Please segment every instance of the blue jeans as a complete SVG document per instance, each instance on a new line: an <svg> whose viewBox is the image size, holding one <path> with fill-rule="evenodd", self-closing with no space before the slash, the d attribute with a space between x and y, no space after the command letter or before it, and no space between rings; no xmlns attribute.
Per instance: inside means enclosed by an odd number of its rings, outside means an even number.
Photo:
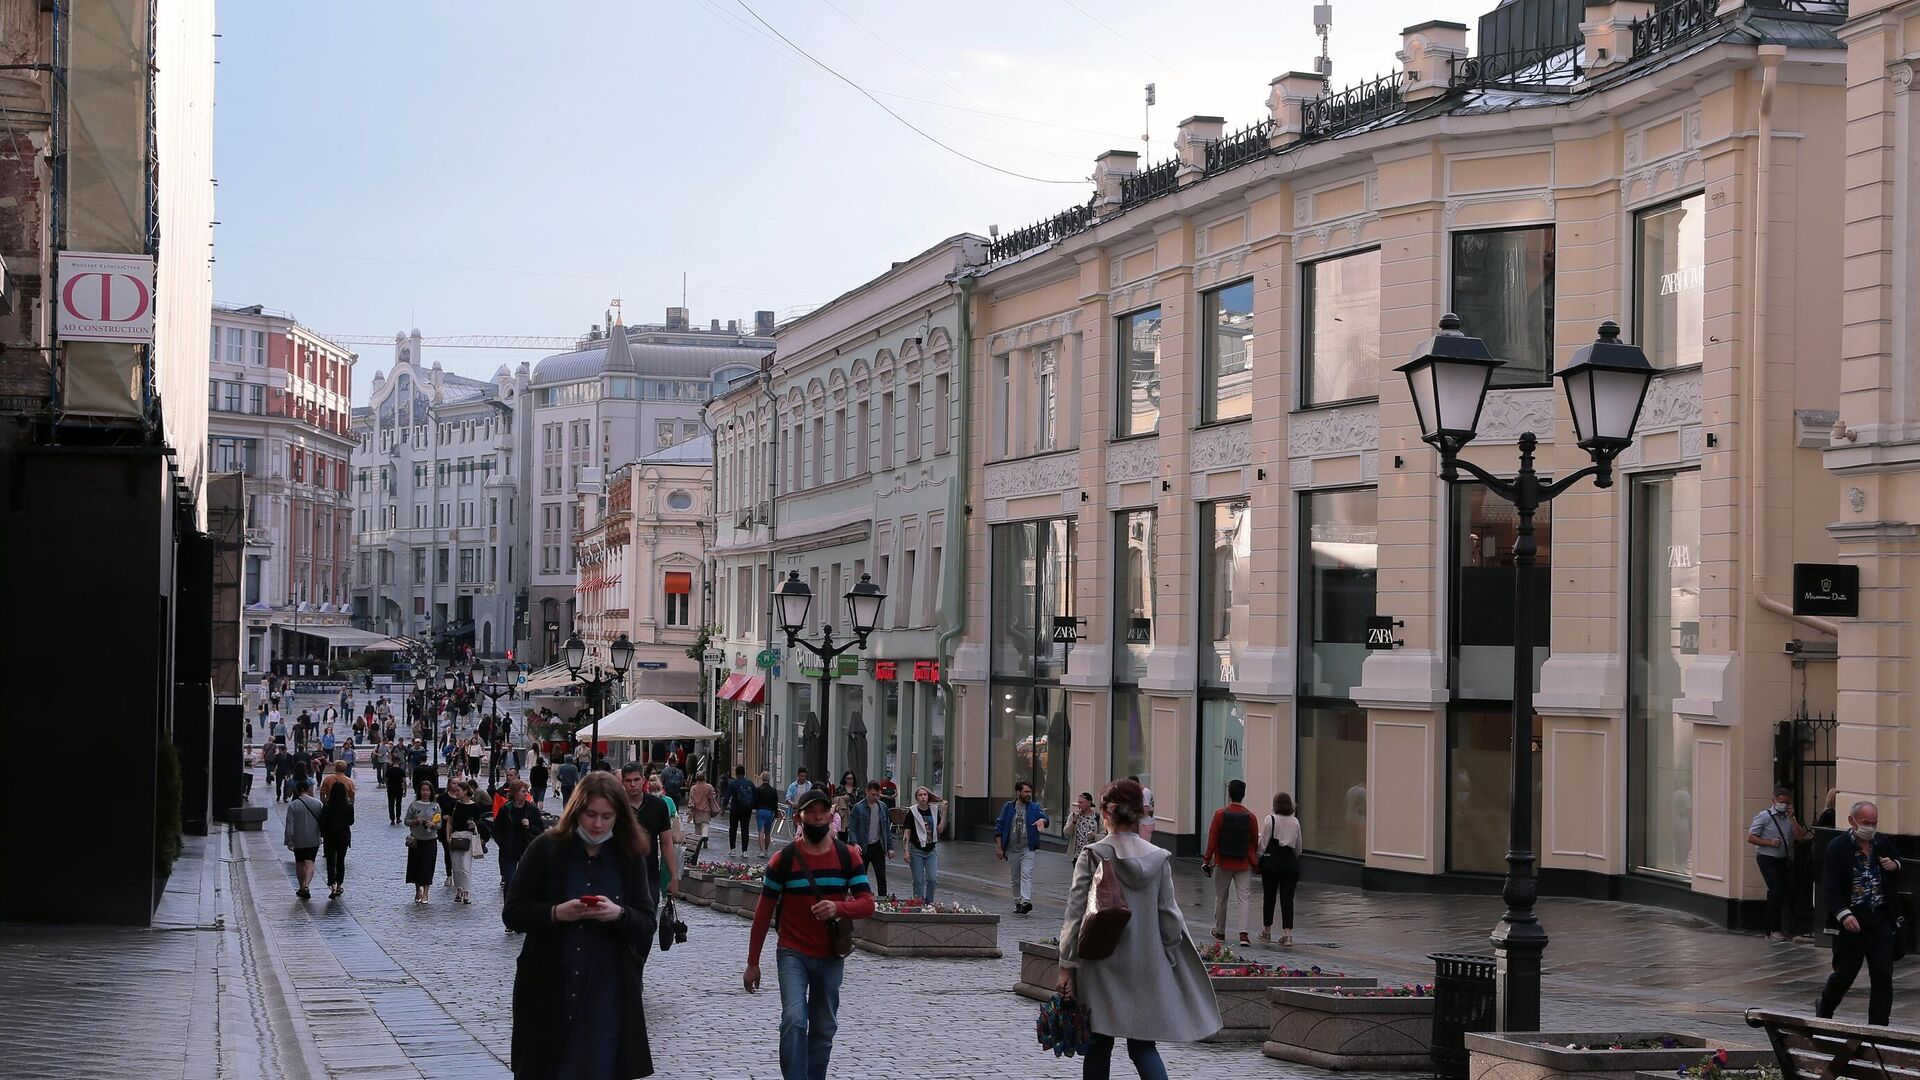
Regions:
<svg viewBox="0 0 1920 1080"><path fill-rule="evenodd" d="M778 949L776 959L782 1006L780 1026L780 1061L783 1080L825 1080L834 1038L837 1031L837 1008L845 961L839 958L818 959L787 949Z"/></svg>
<svg viewBox="0 0 1920 1080"><path fill-rule="evenodd" d="M924 851L910 844L908 853L912 878L912 895L929 903L933 903L938 871L938 848Z"/></svg>
<svg viewBox="0 0 1920 1080"><path fill-rule="evenodd" d="M1166 1068L1154 1042L1127 1039L1128 1054L1141 1080L1169 1080ZM1095 1034L1092 1046L1083 1057L1083 1080L1108 1080L1115 1039L1111 1036Z"/></svg>

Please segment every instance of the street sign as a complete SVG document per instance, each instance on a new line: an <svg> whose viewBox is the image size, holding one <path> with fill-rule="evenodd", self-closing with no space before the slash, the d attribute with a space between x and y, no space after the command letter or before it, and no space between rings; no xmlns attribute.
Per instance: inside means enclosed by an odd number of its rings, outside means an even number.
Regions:
<svg viewBox="0 0 1920 1080"><path fill-rule="evenodd" d="M757 666L763 669L774 668L780 662L780 651L776 648L767 648L760 651L756 658Z"/></svg>
<svg viewBox="0 0 1920 1080"><path fill-rule="evenodd" d="M149 255L63 251L58 256L57 334L63 341L83 340L150 344L153 340L154 316L153 288L155 259Z"/></svg>
<svg viewBox="0 0 1920 1080"><path fill-rule="evenodd" d="M725 664L725 650L717 648L707 648L703 654L703 662L712 666L719 666Z"/></svg>
<svg viewBox="0 0 1920 1080"><path fill-rule="evenodd" d="M668 666L667 662L656 661L638 661L633 665L637 668L643 670L665 670Z"/></svg>
<svg viewBox="0 0 1920 1080"><path fill-rule="evenodd" d="M559 629L559 622L551 620L546 622L545 627L546 631L551 632L557 632Z"/></svg>
<svg viewBox="0 0 1920 1080"><path fill-rule="evenodd" d="M1793 571L1793 598L1792 607L1794 615L1857 617L1859 613L1859 567L1851 564L1796 564Z"/></svg>

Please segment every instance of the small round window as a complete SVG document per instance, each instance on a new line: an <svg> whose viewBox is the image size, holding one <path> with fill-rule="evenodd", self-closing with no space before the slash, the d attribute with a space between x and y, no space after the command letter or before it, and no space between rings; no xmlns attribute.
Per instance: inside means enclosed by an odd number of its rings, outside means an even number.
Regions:
<svg viewBox="0 0 1920 1080"><path fill-rule="evenodd" d="M693 498L687 491L674 491L668 494L666 502L669 509L676 511L683 511L690 510L693 505Z"/></svg>

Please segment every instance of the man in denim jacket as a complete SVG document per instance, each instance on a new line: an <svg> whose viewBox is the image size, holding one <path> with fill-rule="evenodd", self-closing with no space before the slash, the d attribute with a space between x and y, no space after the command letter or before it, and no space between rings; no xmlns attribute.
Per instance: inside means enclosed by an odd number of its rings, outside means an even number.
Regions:
<svg viewBox="0 0 1920 1080"><path fill-rule="evenodd" d="M1030 783L1022 781L1016 784L1015 799L1003 805L996 826L997 856L1010 863L1010 880L1016 895L1015 914L1025 914L1033 910L1031 900L1033 869L1040 831L1050 825L1044 809L1033 800L1033 789Z"/></svg>

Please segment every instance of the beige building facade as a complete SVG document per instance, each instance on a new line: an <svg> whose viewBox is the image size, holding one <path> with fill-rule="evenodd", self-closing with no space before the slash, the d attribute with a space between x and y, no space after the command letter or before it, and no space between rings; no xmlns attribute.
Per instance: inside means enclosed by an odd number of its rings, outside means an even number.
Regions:
<svg viewBox="0 0 1920 1080"><path fill-rule="evenodd" d="M1386 888L1497 890L1508 833L1515 517L1475 483L1443 484L1396 370L1450 310L1503 361L1467 459L1511 476L1522 432L1539 437L1543 473L1563 476L1585 465L1553 374L1611 318L1661 369L1611 489L1580 485L1541 511L1536 579L1536 840L1545 891L1651 900L1736 921L1763 889L1744 842L1746 821L1771 797L1778 723L1835 711L1834 622L1790 614L1793 565L1834 563L1843 544L1826 527L1844 485L1822 466L1843 383L1843 243L1867 245L1842 206L1849 63L1831 5L1721 1L1692 23L1655 20L1653 3L1577 4L1561 41L1482 24L1474 56L1462 25L1433 22L1405 30L1401 72L1328 98L1311 74L1273 80L1269 116L1234 134L1213 116L1183 121L1173 160L1146 168L1125 151L1101 156L1092 204L999 239L975 282L965 629L952 661L957 721L953 786L965 818L980 822L1027 779L1060 823L1072 795L1132 773L1155 791L1156 843L1195 852L1230 779L1245 779L1254 808L1292 792L1319 875ZM1368 622L1387 618L1395 647L1368 649Z"/></svg>

